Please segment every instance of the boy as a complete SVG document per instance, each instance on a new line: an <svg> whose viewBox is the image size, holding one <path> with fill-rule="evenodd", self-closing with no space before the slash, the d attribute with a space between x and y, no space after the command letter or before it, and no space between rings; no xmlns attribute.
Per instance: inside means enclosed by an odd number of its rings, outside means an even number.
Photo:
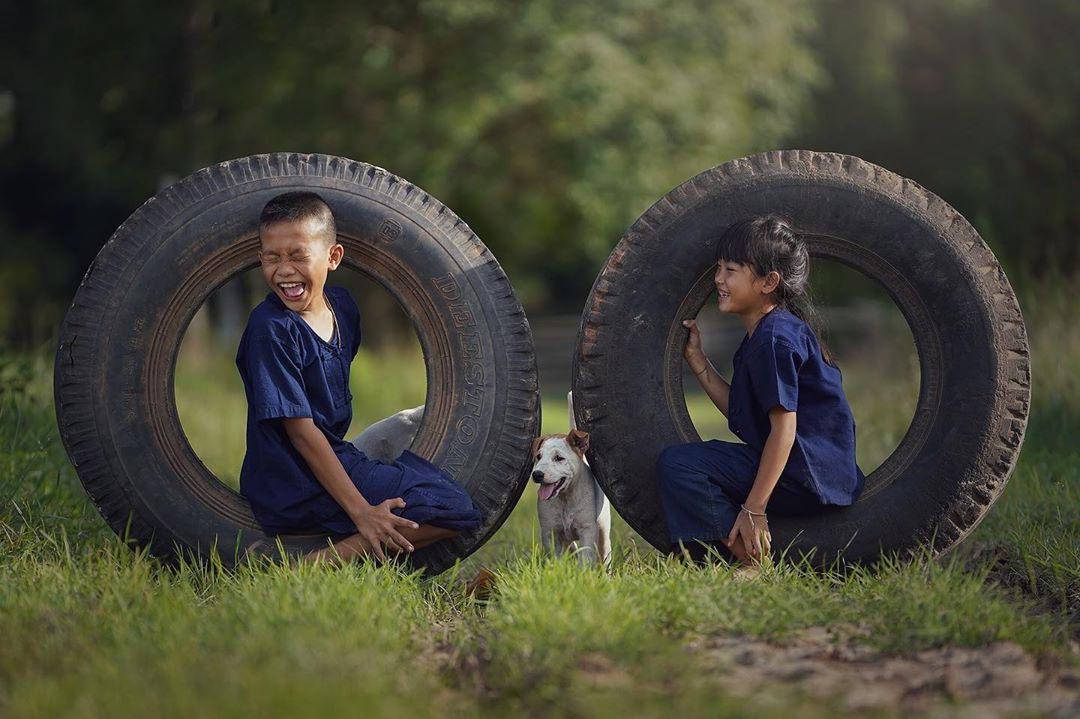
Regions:
<svg viewBox="0 0 1080 719"><path fill-rule="evenodd" d="M290 192L275 197L265 206L260 217L260 262L264 276L272 291L251 313L236 358L248 401L247 450L240 474L241 493L250 500L255 516L268 534L317 531L349 536L304 558L309 561L351 559L370 554L384 561L384 547L392 553L409 552L479 526L483 520L465 491L435 466L406 450L392 465L371 460L343 438L352 419L349 368L361 342L360 312L345 288L325 287L328 273L340 266L345 250L337 241L334 217L326 202L312 192Z"/></svg>

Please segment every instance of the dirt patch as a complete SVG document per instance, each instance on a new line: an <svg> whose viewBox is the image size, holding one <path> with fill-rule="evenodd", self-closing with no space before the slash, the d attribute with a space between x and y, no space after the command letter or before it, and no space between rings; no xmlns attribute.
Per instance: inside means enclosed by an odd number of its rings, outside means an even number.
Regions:
<svg viewBox="0 0 1080 719"><path fill-rule="evenodd" d="M847 711L893 711L927 716L989 718L1031 713L1054 717L1080 717L1080 673L1049 653L1037 658L1010 641L977 648L949 647L890 657L860 643L850 630L811 628L777 642L741 637L711 637L692 640L690 650L702 656L702 665L724 688L736 696L754 697L781 689L819 700L836 702Z"/></svg>

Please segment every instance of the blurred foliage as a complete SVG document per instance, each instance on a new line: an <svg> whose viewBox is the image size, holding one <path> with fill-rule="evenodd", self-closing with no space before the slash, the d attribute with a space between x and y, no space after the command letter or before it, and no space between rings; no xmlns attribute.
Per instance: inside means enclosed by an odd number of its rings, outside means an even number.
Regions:
<svg viewBox="0 0 1080 719"><path fill-rule="evenodd" d="M11 353L0 349L0 400L10 395L24 395L32 383L36 367L32 356L20 353Z"/></svg>
<svg viewBox="0 0 1080 719"><path fill-rule="evenodd" d="M1080 188L1080 43L1075 42L1080 23L1080 4L1070 0L823 0L820 5L822 31L816 41L818 55L831 81L816 91L814 119L788 142L857 155L918 181L953 205L972 222L1010 269L1026 276L1070 275L1080 266L1080 205L1076 201Z"/></svg>
<svg viewBox="0 0 1080 719"><path fill-rule="evenodd" d="M736 0L720 3L642 0L599 2L456 0L306 4L251 2L152 4L113 0L105 5L47 2L7 8L2 88L13 88L14 134L0 161L5 213L18 225L31 225L85 265L120 221L163 182L219 160L260 152L294 150L340 154L383 166L419 184L456 210L492 248L531 307L578 311L598 266L628 223L661 194L690 175L751 149L772 147L793 128L819 72L808 46L813 6L802 0Z"/></svg>
<svg viewBox="0 0 1080 719"><path fill-rule="evenodd" d="M162 185L213 162L259 152L286 150L339 154L386 167L432 192L466 220L500 259L530 312L578 312L599 266L626 226L651 203L687 177L726 160L773 147L796 146L852 152L918 180L963 211L1013 267L1036 274L1048 266L1077 265L1077 181L1078 44L1072 41L1080 10L1067 0L728 0L707 3L678 0L421 0L303 3L228 0L157 4L110 0L82 4L45 0L0 7L0 283L0 341L27 346L51 335L84 267L119 223Z"/></svg>

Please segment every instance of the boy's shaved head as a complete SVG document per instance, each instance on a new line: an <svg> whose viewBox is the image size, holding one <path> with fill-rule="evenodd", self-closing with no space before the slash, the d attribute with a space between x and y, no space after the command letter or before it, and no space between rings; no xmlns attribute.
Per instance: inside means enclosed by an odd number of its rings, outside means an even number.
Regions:
<svg viewBox="0 0 1080 719"><path fill-rule="evenodd" d="M318 220L324 227L323 235L327 246L333 246L337 241L336 224L332 212L327 204L318 194L308 191L295 191L281 194L271 199L264 207L260 215L259 224L260 233L268 226L283 222L310 220Z"/></svg>

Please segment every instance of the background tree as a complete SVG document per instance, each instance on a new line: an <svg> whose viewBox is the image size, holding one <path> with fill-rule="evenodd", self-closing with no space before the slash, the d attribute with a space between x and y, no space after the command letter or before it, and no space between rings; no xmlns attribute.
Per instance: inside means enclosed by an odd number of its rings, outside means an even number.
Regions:
<svg viewBox="0 0 1080 719"><path fill-rule="evenodd" d="M386 167L435 193L469 222L505 265L529 309L577 312L598 266L630 220L672 185L735 154L776 145L798 118L818 69L807 43L813 20L811 4L789 0L734 0L726 3L437 0L427 2L296 4L197 1L184 6L156 6L113 0L103 8L48 2L5 9L5 96L11 98L11 127L0 168L5 225L72 257L51 292L69 294L86 264L117 224L169 176L179 176L215 161L257 152L287 149L342 154Z"/></svg>
<svg viewBox="0 0 1080 719"><path fill-rule="evenodd" d="M821 6L821 31L815 45L829 81L815 93L813 118L791 141L859 155L920 182L947 200L972 221L1021 282L1021 276L1074 275L1080 265L1080 204L1074 200L1080 193L1080 44L1074 40L1080 21L1080 6L1068 0L910 0L827 0Z"/></svg>
<svg viewBox="0 0 1080 719"><path fill-rule="evenodd" d="M530 313L577 313L601 262L627 225L650 203L687 177L726 160L773 147L798 146L855 153L923 183L960 209L995 247L1016 277L1077 269L1078 128L1080 44L1073 42L1080 9L1068 0L725 0L712 3L677 0L419 0L307 3L190 0L178 5L109 0L88 4L43 0L0 7L0 230L6 258L0 268L0 340L24 345L48 343L85 266L119 223L162 184L213 162L258 152L287 150L337 153L386 167L434 193L468 221L503 263Z"/></svg>

